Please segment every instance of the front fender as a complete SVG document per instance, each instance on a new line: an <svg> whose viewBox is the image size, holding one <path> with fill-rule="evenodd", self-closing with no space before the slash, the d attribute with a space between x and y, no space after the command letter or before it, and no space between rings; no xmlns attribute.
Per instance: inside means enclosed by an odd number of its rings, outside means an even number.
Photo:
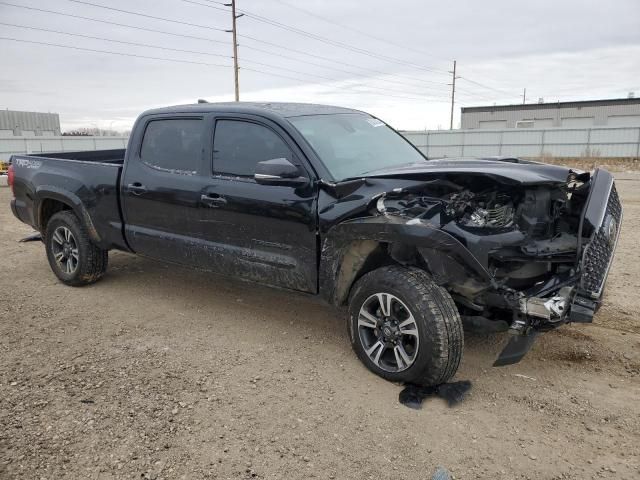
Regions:
<svg viewBox="0 0 640 480"><path fill-rule="evenodd" d="M351 286L358 276L368 258L382 245L392 246L398 244L415 248L422 258L437 283L444 284L452 281L465 282L472 280L476 288L486 288L494 284L493 277L463 244L451 235L428 223L420 220L388 215L359 218L341 223L331 228L323 239L320 264L320 293L329 302L336 305L344 304L348 296Z"/></svg>

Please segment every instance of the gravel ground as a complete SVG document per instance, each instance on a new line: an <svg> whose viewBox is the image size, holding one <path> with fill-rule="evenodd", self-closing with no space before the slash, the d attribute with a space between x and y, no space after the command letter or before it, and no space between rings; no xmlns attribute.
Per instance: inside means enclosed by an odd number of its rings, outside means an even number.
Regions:
<svg viewBox="0 0 640 480"><path fill-rule="evenodd" d="M428 479L439 465L447 468L459 479L486 478L535 479L640 478L640 265L636 248L640 234L640 174L617 174L625 210L622 236L602 309L592 325L571 325L540 337L531 353L518 365L492 369L491 365L507 337L466 336L465 358L456 378L473 380L474 386L468 401L451 410L439 399L428 400L419 412L400 405L397 400L401 387L374 377L359 362L349 347L343 314L306 296L233 281L206 273L177 268L116 252L111 255L109 272L100 283L78 290L60 285L48 268L42 244L16 242L31 230L14 219L7 207L0 209L2 264L0 283L0 478L49 479L182 479L217 478ZM7 205L11 193L0 187L0 205Z"/></svg>

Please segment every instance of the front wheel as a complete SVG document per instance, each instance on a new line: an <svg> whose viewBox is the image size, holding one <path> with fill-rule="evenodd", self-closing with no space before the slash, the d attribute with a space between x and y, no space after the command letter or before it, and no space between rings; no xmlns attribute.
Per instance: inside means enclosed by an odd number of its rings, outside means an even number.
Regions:
<svg viewBox="0 0 640 480"><path fill-rule="evenodd" d="M61 211L52 216L47 225L45 237L45 246L48 260L51 268L55 275L64 283L71 286L81 286L93 283L102 277L107 269L108 257L108 251L101 249L92 243L84 227L72 211Z"/></svg>
<svg viewBox="0 0 640 480"><path fill-rule="evenodd" d="M349 306L349 332L352 346L360 359L371 371L388 380L427 386L444 383L454 376L461 360L463 348L463 332L461 319L453 301L447 291L434 283L429 275L423 270L398 266L388 266L369 272L357 281L352 290Z"/></svg>

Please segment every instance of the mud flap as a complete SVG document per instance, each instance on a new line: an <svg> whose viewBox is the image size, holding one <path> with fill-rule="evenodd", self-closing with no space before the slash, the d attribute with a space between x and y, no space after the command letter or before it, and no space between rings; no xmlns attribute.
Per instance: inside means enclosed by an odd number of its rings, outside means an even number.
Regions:
<svg viewBox="0 0 640 480"><path fill-rule="evenodd" d="M514 364L519 362L526 354L530 349L539 333L533 329L529 334L512 336L507 344L493 364L494 367Z"/></svg>
<svg viewBox="0 0 640 480"><path fill-rule="evenodd" d="M35 232L19 240L19 243L22 243L36 241L44 241L40 232Z"/></svg>

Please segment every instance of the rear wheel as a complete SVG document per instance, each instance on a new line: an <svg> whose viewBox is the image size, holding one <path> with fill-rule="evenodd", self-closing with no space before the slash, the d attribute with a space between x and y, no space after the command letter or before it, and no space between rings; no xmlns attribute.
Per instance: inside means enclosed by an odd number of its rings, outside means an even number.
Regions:
<svg viewBox="0 0 640 480"><path fill-rule="evenodd" d="M448 381L456 372L462 356L463 344L463 333L461 320L455 305L447 291L435 284L427 273L420 269L397 266L388 266L372 271L357 281L352 290L349 307L349 332L352 345L359 358L371 371L388 380L425 385L436 385Z"/></svg>
<svg viewBox="0 0 640 480"><path fill-rule="evenodd" d="M81 286L93 283L102 277L107 269L108 257L108 251L99 248L92 243L84 227L72 211L62 211L53 215L47 224L45 238L45 246L50 267L56 276L64 283L71 286Z"/></svg>

